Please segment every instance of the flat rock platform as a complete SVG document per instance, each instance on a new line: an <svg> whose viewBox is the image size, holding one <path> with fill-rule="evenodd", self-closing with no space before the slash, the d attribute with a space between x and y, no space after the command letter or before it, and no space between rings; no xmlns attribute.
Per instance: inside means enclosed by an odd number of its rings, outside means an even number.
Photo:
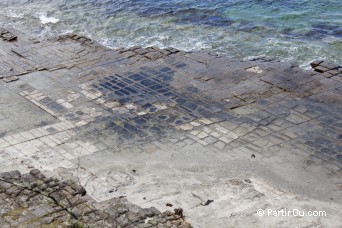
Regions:
<svg viewBox="0 0 342 228"><path fill-rule="evenodd" d="M92 227L190 227L189 223L194 227L342 227L342 66L314 60L311 70L304 70L293 64L283 63L267 57L244 61L217 54L202 52L187 53L173 48L139 47L108 49L85 37L74 35L67 35L48 40L37 40L22 32L1 30L0 51L0 172L0 227L34 227L38 224L68 226L67 221ZM304 211L325 211L327 216L273 216L266 213L282 209ZM75 197L92 203L85 208ZM263 216L256 214L260 208L265 212ZM51 197L56 186L58 195Z"/></svg>

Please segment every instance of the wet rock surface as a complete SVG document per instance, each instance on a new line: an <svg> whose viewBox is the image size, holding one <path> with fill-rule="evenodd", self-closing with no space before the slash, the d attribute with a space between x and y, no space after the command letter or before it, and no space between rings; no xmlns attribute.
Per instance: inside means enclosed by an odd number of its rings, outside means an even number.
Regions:
<svg viewBox="0 0 342 228"><path fill-rule="evenodd" d="M205 52L187 53L171 48L139 47L108 49L85 37L73 34L46 40L38 40L15 30L16 41L0 40L0 170L3 174L1 200L5 201L0 224L27 224L25 212L33 205L43 205L53 197L52 205L58 204L60 211L46 214L41 210L32 212L36 223L48 224L68 221L97 226L132 226L151 227L161 223L168 227L185 225L181 217L198 227L280 226L341 226L341 167L342 163L341 126L341 91L342 67L317 60L312 63L313 70L307 72L294 64L282 63L270 57L259 57L245 62L218 54ZM266 209L297 208L304 210L326 210L330 215L324 218L266 218L255 215L258 208ZM82 217L85 209L77 206L85 204L96 211ZM160 213L150 207L163 211L172 210L173 212ZM79 204L78 199L88 202ZM65 179L77 180L71 183Z"/></svg>

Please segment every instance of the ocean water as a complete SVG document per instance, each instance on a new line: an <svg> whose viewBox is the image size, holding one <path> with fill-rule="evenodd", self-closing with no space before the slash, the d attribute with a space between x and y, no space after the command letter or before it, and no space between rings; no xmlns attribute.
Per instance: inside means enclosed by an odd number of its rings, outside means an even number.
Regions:
<svg viewBox="0 0 342 228"><path fill-rule="evenodd" d="M68 0L0 0L0 25L5 27L20 28L26 30L35 36L41 38L72 32L86 35L111 48L132 46L136 45L143 46L173 47L187 51L204 50L225 54L242 59L246 59L258 56L268 56L275 57L283 61L297 63L303 67L307 67L309 62L319 58L342 64L342 0L213 0L209 1L195 0Z"/></svg>

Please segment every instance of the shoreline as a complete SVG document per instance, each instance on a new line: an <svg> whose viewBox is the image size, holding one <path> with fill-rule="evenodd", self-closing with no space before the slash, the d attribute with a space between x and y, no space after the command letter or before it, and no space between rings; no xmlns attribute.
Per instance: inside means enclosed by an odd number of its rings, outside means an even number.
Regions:
<svg viewBox="0 0 342 228"><path fill-rule="evenodd" d="M71 33L69 30L60 28L54 28L55 23L40 23L32 27L27 24L22 24L18 18L13 18L6 16L1 16L6 20L19 22L17 23L11 23L11 27L15 29L22 30L27 33L34 32L37 39L46 40L56 36L60 36ZM292 54L285 56L275 52L272 54L265 54L272 50L265 50L256 57L271 57L280 60L285 63L291 64L296 63L303 69L307 70L311 69L309 63L319 58L316 52L310 53L315 57L304 60L293 61L293 56L297 56L295 59L304 52L299 49L294 49ZM173 47L180 50L194 52L202 51L205 52L211 52L212 49L216 54L221 54L246 61L255 57L255 53L244 54L234 53L231 49L227 47L222 50L217 48L211 49L207 48L212 44L202 44L207 47L191 49L189 45L183 46L178 46L174 43ZM82 36L94 39L102 45L110 49L120 48L121 46L126 47L134 47L137 42L127 42L128 46L112 44L116 39L113 37L108 36L100 37L95 34L97 33L87 32L86 30L82 30ZM147 44L141 46L146 47L157 46L161 49L171 46L157 41ZM315 50L319 51L320 50L324 52L329 46L326 42L322 40L321 45L328 45L324 48L315 41ZM328 59L324 54L324 60L336 64L342 64L337 56ZM268 40L272 43L265 43L265 46L272 46L282 41L275 37ZM307 45L311 46L311 42L307 41ZM291 47L289 41L284 42ZM118 40L125 39L121 37L117 37ZM254 46L248 47L245 51L250 49ZM337 39L334 44L339 43ZM241 49L241 53L248 53L243 51ZM287 51L286 47L282 52ZM126 38L128 40L131 38Z"/></svg>
<svg viewBox="0 0 342 228"><path fill-rule="evenodd" d="M341 157L340 145L341 99L342 67L324 62L312 62L313 71L306 71L293 64L284 63L268 57L243 61L205 52L185 52L175 49L144 48L136 47L117 49L109 49L82 36L68 35L40 41L16 30L9 33L2 32L2 37L13 41L0 40L1 90L0 134L0 173L16 170L24 174L36 168L45 175L63 180L71 178L83 187L100 208L109 200L124 198L133 204L146 208L154 207L161 211L183 208L186 221L195 227L234 227L274 225L299 226L341 226ZM328 217L259 217L256 213L257 209L278 210L282 208L302 210L323 210L328 213ZM124 212L122 219L129 215Z"/></svg>

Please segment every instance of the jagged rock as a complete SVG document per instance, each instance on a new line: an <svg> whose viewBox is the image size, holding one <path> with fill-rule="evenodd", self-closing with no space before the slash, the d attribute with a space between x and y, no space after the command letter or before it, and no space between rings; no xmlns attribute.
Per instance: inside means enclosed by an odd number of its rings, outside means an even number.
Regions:
<svg viewBox="0 0 342 228"><path fill-rule="evenodd" d="M182 220L183 212L181 208L175 210L175 214L169 211L162 213L153 207L144 209L129 204L126 199L122 199L115 201L104 210L100 210L93 206L93 200L85 196L86 192L85 189L72 180L60 181L56 178L46 177L38 169L32 169L29 174L21 175L20 171L4 172L0 176L4 180L0 180L0 199L1 207L4 203L10 209L5 212L9 214L11 210L20 210L24 214L28 211L34 211L34 215L38 218L32 217L33 222L28 225L39 226L38 220L42 224L64 223L68 220L71 226L78 224L79 226L100 227L106 224L110 227L123 227L127 226L142 227L149 227L156 225L163 227L181 226L186 223ZM20 221L27 221L16 217L13 221L11 225L21 225ZM148 223L144 222L146 218L151 218ZM1 197L5 194L6 200Z"/></svg>
<svg viewBox="0 0 342 228"><path fill-rule="evenodd" d="M127 219L128 219L134 223L138 222L141 218L137 214L130 211L128 211L125 215Z"/></svg>
<svg viewBox="0 0 342 228"><path fill-rule="evenodd" d="M87 192L82 186L75 183L71 184L70 186L76 193L81 195L82 196L83 196L88 193Z"/></svg>
<svg viewBox="0 0 342 228"><path fill-rule="evenodd" d="M7 172L0 174L0 178L7 180L17 180L21 178L21 173L19 171L15 170L16 171Z"/></svg>
<svg viewBox="0 0 342 228"><path fill-rule="evenodd" d="M183 209L181 208L176 208L178 209L174 209L176 215L180 215L178 216L183 217Z"/></svg>
<svg viewBox="0 0 342 228"><path fill-rule="evenodd" d="M318 66L320 66L318 65L324 61L322 60L316 60L310 63L310 64L312 68L316 68Z"/></svg>
<svg viewBox="0 0 342 228"><path fill-rule="evenodd" d="M4 29L0 29L0 35L3 40L8 41L13 41L17 39L17 36L11 33L11 32Z"/></svg>

